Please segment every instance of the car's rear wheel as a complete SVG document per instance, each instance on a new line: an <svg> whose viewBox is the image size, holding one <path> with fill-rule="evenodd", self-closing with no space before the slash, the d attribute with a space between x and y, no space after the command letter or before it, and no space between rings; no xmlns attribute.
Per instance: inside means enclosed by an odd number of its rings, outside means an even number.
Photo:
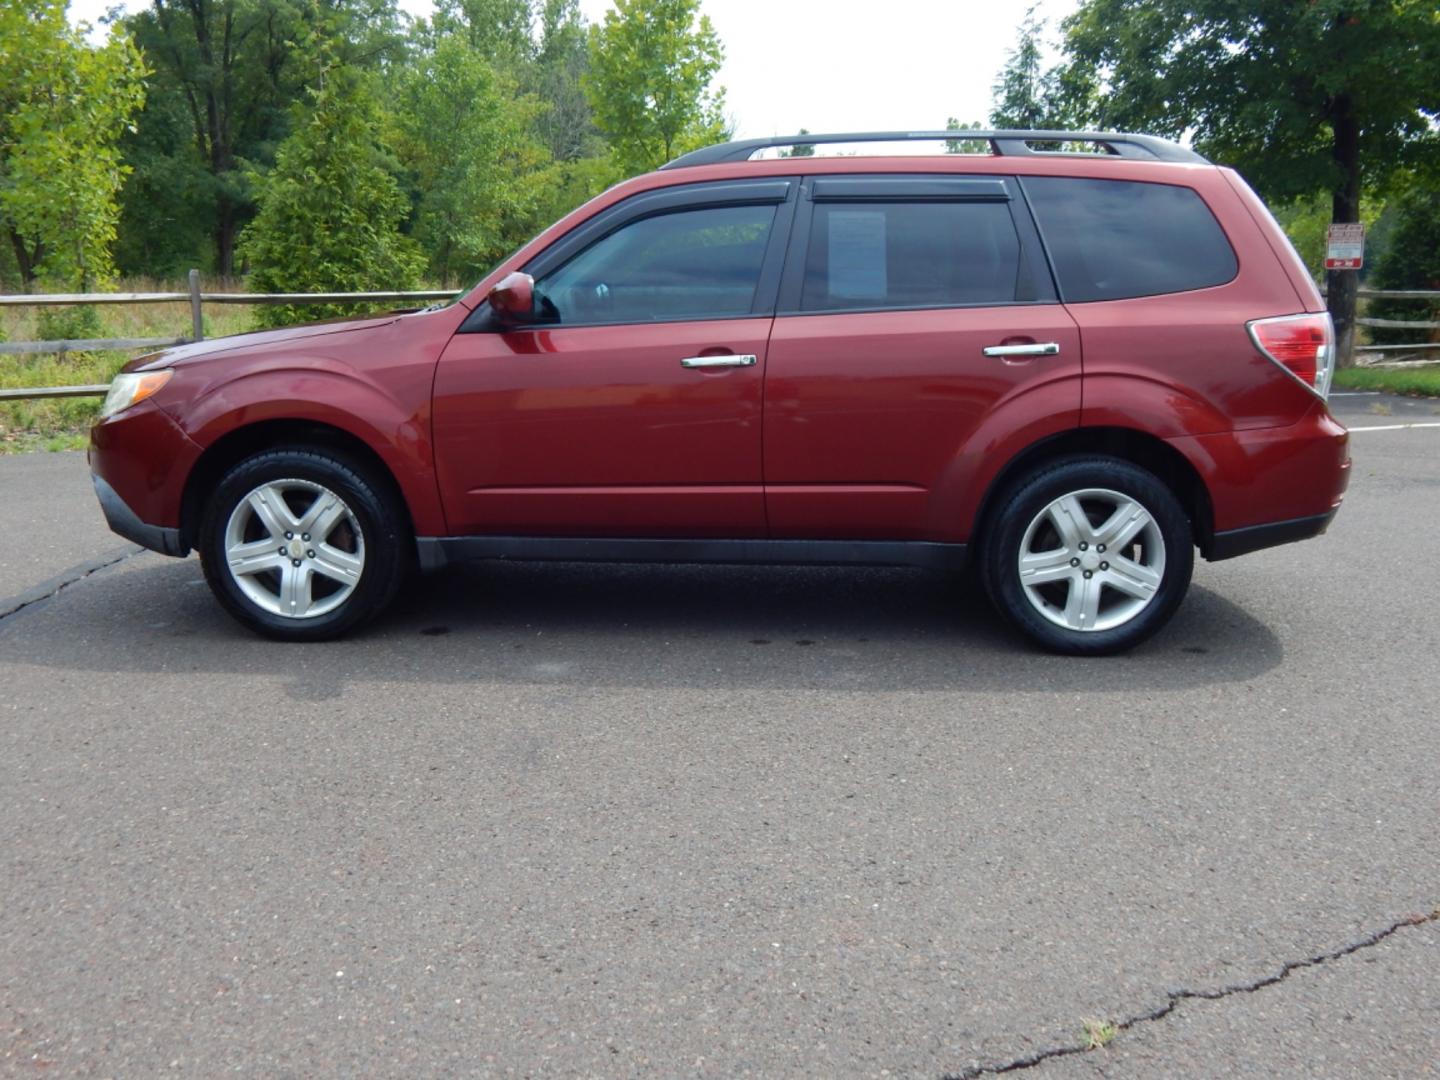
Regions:
<svg viewBox="0 0 1440 1080"><path fill-rule="evenodd" d="M1187 591L1194 564L1191 526L1175 494L1153 474L1125 460L1098 456L1070 457L1048 464L1009 490L983 542L981 571L989 594L1007 620L1050 651L1082 655L1115 653L1133 647L1159 630L1171 617Z"/></svg>
<svg viewBox="0 0 1440 1080"><path fill-rule="evenodd" d="M205 509L199 531L199 546L207 582L223 606L241 623L265 635L286 640L322 640L339 636L375 615L389 603L404 575L407 546L402 524L405 519L387 485L360 464L328 450L289 448L264 452L238 463L224 476Z"/></svg>

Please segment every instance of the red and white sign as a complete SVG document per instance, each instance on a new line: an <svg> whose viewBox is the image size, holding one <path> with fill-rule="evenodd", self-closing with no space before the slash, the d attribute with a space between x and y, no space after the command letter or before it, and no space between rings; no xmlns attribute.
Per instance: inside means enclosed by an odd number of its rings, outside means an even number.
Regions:
<svg viewBox="0 0 1440 1080"><path fill-rule="evenodd" d="M1344 269L1357 270L1361 268L1363 263L1364 233L1364 223L1336 223L1328 226L1325 269Z"/></svg>

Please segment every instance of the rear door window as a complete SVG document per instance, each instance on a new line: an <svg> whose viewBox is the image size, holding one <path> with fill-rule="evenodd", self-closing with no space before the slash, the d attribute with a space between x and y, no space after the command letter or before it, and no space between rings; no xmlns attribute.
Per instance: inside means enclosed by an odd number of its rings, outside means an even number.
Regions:
<svg viewBox="0 0 1440 1080"><path fill-rule="evenodd" d="M1181 186L1154 183L1055 177L1027 177L1021 180L1054 265L1062 298L1066 302L1113 300L1187 291L1221 285L1233 279L1239 269L1236 256L1213 213L1195 191Z"/></svg>
<svg viewBox="0 0 1440 1080"><path fill-rule="evenodd" d="M800 302L803 311L869 310L893 308L927 308L1016 302L1022 266L1020 239L1007 201L836 201L816 202L809 233Z"/></svg>

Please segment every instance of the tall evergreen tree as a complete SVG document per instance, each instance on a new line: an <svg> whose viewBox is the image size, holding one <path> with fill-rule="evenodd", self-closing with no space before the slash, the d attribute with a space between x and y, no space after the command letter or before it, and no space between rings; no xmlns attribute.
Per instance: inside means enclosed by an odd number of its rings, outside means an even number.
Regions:
<svg viewBox="0 0 1440 1080"><path fill-rule="evenodd" d="M1043 130L1047 129L1072 130L1092 126L1096 113L1094 80L1082 69L1060 64L1045 67L1044 62L1046 20L1037 17L1037 8L1033 6L1026 11L1019 28L1016 42L992 85L992 109L988 120L992 128L1007 129Z"/></svg>
<svg viewBox="0 0 1440 1080"><path fill-rule="evenodd" d="M1047 127L1049 123L1045 74L1042 65L1042 38L1045 22L1037 18L1036 9L1033 5L1025 13L1019 29L1017 43L1010 52L992 87L992 108L989 121L994 128L1039 129Z"/></svg>
<svg viewBox="0 0 1440 1080"><path fill-rule="evenodd" d="M381 144L382 122L370 77L354 67L325 63L316 89L309 91L311 106L300 115L293 131L278 148L274 170L256 180L259 212L243 232L242 247L253 268L251 283L256 291L297 292L402 290L414 288L425 261L418 245L399 231L411 208L391 170L391 153ZM347 313L353 305L275 305L260 308L263 324L276 325Z"/></svg>

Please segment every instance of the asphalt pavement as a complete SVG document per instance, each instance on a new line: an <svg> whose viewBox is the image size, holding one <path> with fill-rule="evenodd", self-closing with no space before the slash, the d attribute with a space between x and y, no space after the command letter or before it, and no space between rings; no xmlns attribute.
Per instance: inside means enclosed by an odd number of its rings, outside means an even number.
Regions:
<svg viewBox="0 0 1440 1080"><path fill-rule="evenodd" d="M104 530L80 454L0 457L0 866L0 1074L26 1076L972 1076L1007 1070L1044 1077L1440 1076L1440 707L1439 428L1440 403L1346 395L1334 407L1356 430L1352 492L1327 537L1198 568L1189 599L1166 631L1127 657L1086 661L1040 655L1010 633L966 586L918 571L485 564L422 580L386 617L349 641L313 646L276 645L245 634L210 599L197 564L139 552ZM1087 1021L1115 1026L1108 1046L1084 1051Z"/></svg>

